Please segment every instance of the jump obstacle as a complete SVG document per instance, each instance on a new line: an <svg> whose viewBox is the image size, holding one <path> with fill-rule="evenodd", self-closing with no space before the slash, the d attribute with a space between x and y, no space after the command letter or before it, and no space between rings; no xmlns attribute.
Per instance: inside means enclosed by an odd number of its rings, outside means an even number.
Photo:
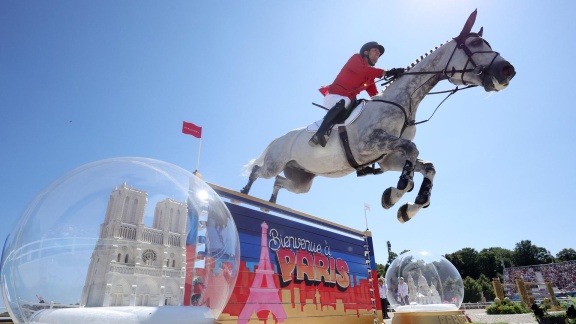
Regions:
<svg viewBox="0 0 576 324"><path fill-rule="evenodd" d="M225 202L233 217L239 234L241 250L239 274L231 297L217 321L219 323L292 323L331 323L370 323L377 324L382 321L377 282L377 276L371 232L357 230L212 184L209 184Z"/></svg>
<svg viewBox="0 0 576 324"><path fill-rule="evenodd" d="M538 296L535 295L533 287L542 285L541 283L533 282L526 282L521 278L515 278L515 286L517 287L521 301L529 310L531 306L536 300L536 297L543 298L549 298L552 305L551 310L561 310L558 300L556 299L554 291L552 285L549 281L545 281L546 291L539 291ZM498 298L502 300L505 298L503 286L514 286L514 284L502 284L498 278L493 278L492 282L495 293Z"/></svg>

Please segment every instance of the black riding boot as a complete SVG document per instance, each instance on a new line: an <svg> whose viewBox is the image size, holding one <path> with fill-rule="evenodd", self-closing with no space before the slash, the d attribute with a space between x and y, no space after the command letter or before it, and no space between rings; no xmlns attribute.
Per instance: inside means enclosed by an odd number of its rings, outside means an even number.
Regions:
<svg viewBox="0 0 576 324"><path fill-rule="evenodd" d="M316 133L312 137L309 141L310 146L315 146L319 144L323 147L325 147L327 142L325 135L328 135L328 132L336 122L336 118L345 110L345 102L343 99L339 101L328 111Z"/></svg>

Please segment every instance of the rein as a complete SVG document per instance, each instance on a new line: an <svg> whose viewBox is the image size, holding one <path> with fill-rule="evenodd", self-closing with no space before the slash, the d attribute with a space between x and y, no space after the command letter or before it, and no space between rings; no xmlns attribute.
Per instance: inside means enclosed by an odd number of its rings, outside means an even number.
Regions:
<svg viewBox="0 0 576 324"><path fill-rule="evenodd" d="M440 94L445 93L449 93L438 105L428 119L417 122L413 120L411 121L405 122L405 126L411 126L416 125L427 122L433 117L435 113L444 102L452 95L458 91L475 87L478 85L468 85L465 87L460 89L457 85L454 89L427 93L426 95ZM404 113L407 121L409 119L404 108L398 104L393 102L375 99L370 99L366 101L377 101L389 103L394 105L402 109ZM415 72L411 74L429 74L438 73L440 72ZM386 85L394 80L390 80L385 83L381 85ZM464 71L466 70L461 70ZM405 73L406 74L409 72Z"/></svg>
<svg viewBox="0 0 576 324"><path fill-rule="evenodd" d="M442 104L452 95L458 91L476 87L476 85L467 85L467 86L463 88L459 88L458 86L451 90L440 91L436 92L431 92L426 95L435 94L449 93L438 105L428 119L417 122L413 122L413 125L415 125L427 122L433 117L435 113Z"/></svg>
<svg viewBox="0 0 576 324"><path fill-rule="evenodd" d="M401 75L421 75L425 74L438 75L443 75L451 82L451 78L457 73L461 73L461 82L466 87L460 88L457 86L451 90L433 92L429 92L425 95L449 93L438 105L428 119L417 122L414 120L410 120L412 114L411 103L408 111L396 102L380 99L362 99L366 101L375 101L387 103L399 108L404 114L405 120L399 137L401 137L406 128L427 122L431 119L442 104L452 95L458 91L476 87L476 85L469 85L464 79L465 74L471 72L477 75L484 75L481 80L484 81L486 70L490 68L495 60L500 54L494 51L489 52L485 51L473 52L468 48L464 42L468 37L475 36L481 37L481 32L479 33L470 33L466 35L461 35L453 39L457 43L444 69L440 71L420 72L413 72L407 71ZM345 125L338 128L340 137L346 156L348 162L354 169L359 170L382 159L383 155L367 163L359 164L355 159L350 148L350 145ZM448 74L448 67L457 49L462 49L469 58L464 66L466 68L471 62L472 69L466 69L457 70L453 67ZM495 53L494 57L487 68L482 65L477 65L472 56L477 53ZM384 80L387 82L380 84L383 86L388 84L395 80L399 76L394 76L388 77L384 76L383 78L374 81L371 84ZM434 78L433 76L419 86L420 87ZM412 100L412 96L410 96L410 103ZM318 107L326 108L316 104ZM489 47L491 46L484 40Z"/></svg>
<svg viewBox="0 0 576 324"><path fill-rule="evenodd" d="M479 33L470 33L466 35L461 35L454 38L456 45L448 60L444 69L440 71L405 72L401 75L414 75L433 74L431 75L443 74L451 83L451 78L457 73L461 73L461 83L467 86L461 89L457 86L451 90L432 92L427 93L426 95L448 93L448 95L438 105L428 119L417 122L413 120L409 120L408 114L404 108L397 104L392 102L380 100L373 100L376 101L381 101L393 104L402 109L406 117L403 130L407 127L417 125L429 121L442 104L452 95L458 91L476 87L476 85L469 85L464 79L465 73L473 72L476 75L483 75L482 80L486 77L485 71L490 68L495 60L500 54L494 51L484 51L472 52L465 43L465 40L470 37L475 36L481 37L481 32ZM471 69L463 69L457 70L453 67L448 74L448 67L457 49L462 49L468 57L465 67L470 64L474 67ZM485 66L476 64L473 58L473 55L478 53L495 53L495 54L487 69ZM386 82L382 83L381 86L387 85L396 79L398 76L391 77L387 78L386 76L374 82L385 80ZM490 48L491 47L486 41L482 39Z"/></svg>

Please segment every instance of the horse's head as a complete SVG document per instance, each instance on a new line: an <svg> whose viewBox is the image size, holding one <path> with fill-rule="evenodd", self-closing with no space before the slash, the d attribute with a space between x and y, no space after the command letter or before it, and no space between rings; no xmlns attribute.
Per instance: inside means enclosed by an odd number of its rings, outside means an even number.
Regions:
<svg viewBox="0 0 576 324"><path fill-rule="evenodd" d="M470 32L476 18L477 11L475 10L468 19L461 33L450 42L454 44L454 49L444 71L447 78L454 84L466 84L479 85L483 86L486 91L498 91L507 87L510 81L516 74L514 67L497 52L493 50L488 42L482 38L483 28L477 33Z"/></svg>

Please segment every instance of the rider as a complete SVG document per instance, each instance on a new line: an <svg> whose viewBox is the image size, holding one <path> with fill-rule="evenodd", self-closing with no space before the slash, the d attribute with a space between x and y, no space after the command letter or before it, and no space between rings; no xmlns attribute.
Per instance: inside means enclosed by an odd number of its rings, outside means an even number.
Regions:
<svg viewBox="0 0 576 324"><path fill-rule="evenodd" d="M372 41L367 43L362 46L358 54L354 54L343 67L332 84L327 86L323 86L318 90L325 96L323 103L325 108L330 108L317 131L308 142L312 146L319 144L323 147L325 147L327 140L325 136L329 135L329 131L336 122L338 118L352 102L356 101L356 95L365 89L371 97L378 93L374 78L382 78L387 75L392 76L397 76L405 70L401 68L396 69L392 69L388 71L373 67L385 50L384 47L376 42Z"/></svg>

